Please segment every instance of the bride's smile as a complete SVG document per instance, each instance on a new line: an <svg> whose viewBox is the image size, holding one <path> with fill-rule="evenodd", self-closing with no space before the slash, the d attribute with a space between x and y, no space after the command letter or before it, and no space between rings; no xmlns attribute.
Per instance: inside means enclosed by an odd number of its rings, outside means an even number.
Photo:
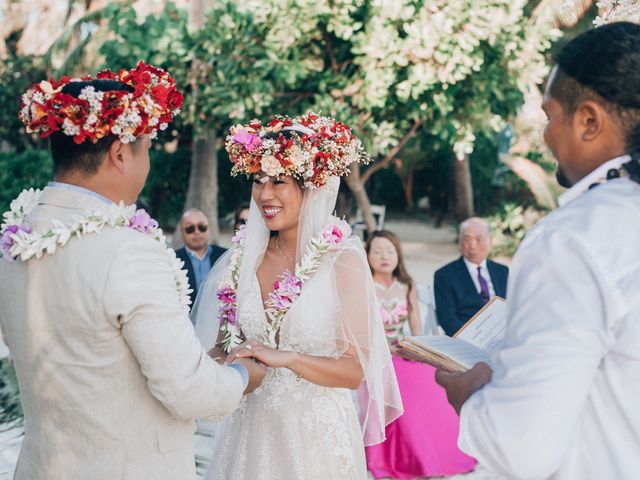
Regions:
<svg viewBox="0 0 640 480"><path fill-rule="evenodd" d="M263 208L263 213L265 218L269 219L273 219L277 215L283 210L281 207L265 206Z"/></svg>

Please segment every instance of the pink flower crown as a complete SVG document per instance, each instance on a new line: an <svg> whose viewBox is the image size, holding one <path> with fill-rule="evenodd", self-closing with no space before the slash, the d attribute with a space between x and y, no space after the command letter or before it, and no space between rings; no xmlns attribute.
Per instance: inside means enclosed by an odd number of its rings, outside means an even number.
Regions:
<svg viewBox="0 0 640 480"><path fill-rule="evenodd" d="M276 116L264 126L259 120L253 120L247 126L238 125L231 127L230 132L226 139L226 149L233 164L231 174L263 175L268 177L291 176L303 182L305 188L316 188L325 185L329 177L339 177L349 174L349 166L353 163L367 163L371 160L364 149L360 140L352 134L348 126L329 117L323 117L311 112L295 118Z"/></svg>
<svg viewBox="0 0 640 480"><path fill-rule="evenodd" d="M94 79L114 80L133 87L134 92L120 91L98 91L92 86L84 87L77 98L61 91L64 86L72 82L94 80L89 76L79 78L62 77L58 82L52 79L34 84L22 97L22 105L19 116L29 133L39 133L42 139L57 131L61 131L66 135L71 136L77 145L88 139L93 143L110 134L117 136L124 143L132 142L142 135L149 134L155 139L158 129L164 130L179 112L183 102L183 96L176 88L174 79L165 71L140 61L134 70L122 70L116 74L107 69L98 73Z"/></svg>

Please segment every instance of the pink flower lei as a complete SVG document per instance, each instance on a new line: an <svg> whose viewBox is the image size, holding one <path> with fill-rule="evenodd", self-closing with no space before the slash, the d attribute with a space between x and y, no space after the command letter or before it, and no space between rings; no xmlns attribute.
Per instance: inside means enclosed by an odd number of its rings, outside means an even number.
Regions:
<svg viewBox="0 0 640 480"><path fill-rule="evenodd" d="M277 343L276 339L284 316L300 295L305 282L313 275L318 268L325 253L340 246L351 234L351 229L347 222L336 218L325 226L317 237L311 240L305 254L300 262L295 266L295 273L286 271L273 283L273 289L265 303L268 320L264 322L265 332L271 347L276 348ZM223 333L222 348L227 353L244 341L244 337L237 323L237 298L238 276L244 247L245 229L243 225L234 239L235 247L228 272L217 293L219 302L218 311L221 332Z"/></svg>

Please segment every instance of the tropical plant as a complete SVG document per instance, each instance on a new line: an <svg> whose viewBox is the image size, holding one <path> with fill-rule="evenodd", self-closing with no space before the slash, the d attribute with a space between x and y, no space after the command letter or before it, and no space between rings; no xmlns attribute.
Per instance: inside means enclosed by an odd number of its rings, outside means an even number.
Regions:
<svg viewBox="0 0 640 480"><path fill-rule="evenodd" d="M488 218L492 227L493 242L493 254L500 255L512 256L515 252L528 230L532 227L544 216L546 212L530 207L525 206L508 203L503 206L502 211Z"/></svg>

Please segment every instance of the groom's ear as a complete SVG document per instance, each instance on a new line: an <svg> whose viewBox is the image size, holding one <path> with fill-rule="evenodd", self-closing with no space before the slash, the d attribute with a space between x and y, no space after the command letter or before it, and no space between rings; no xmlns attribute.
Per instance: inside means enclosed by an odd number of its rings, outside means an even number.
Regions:
<svg viewBox="0 0 640 480"><path fill-rule="evenodd" d="M126 168L126 161L127 155L131 155L128 150L128 145L124 144L119 139L115 139L111 145L108 150L105 162L108 162L109 167L113 168L120 173L124 175Z"/></svg>

